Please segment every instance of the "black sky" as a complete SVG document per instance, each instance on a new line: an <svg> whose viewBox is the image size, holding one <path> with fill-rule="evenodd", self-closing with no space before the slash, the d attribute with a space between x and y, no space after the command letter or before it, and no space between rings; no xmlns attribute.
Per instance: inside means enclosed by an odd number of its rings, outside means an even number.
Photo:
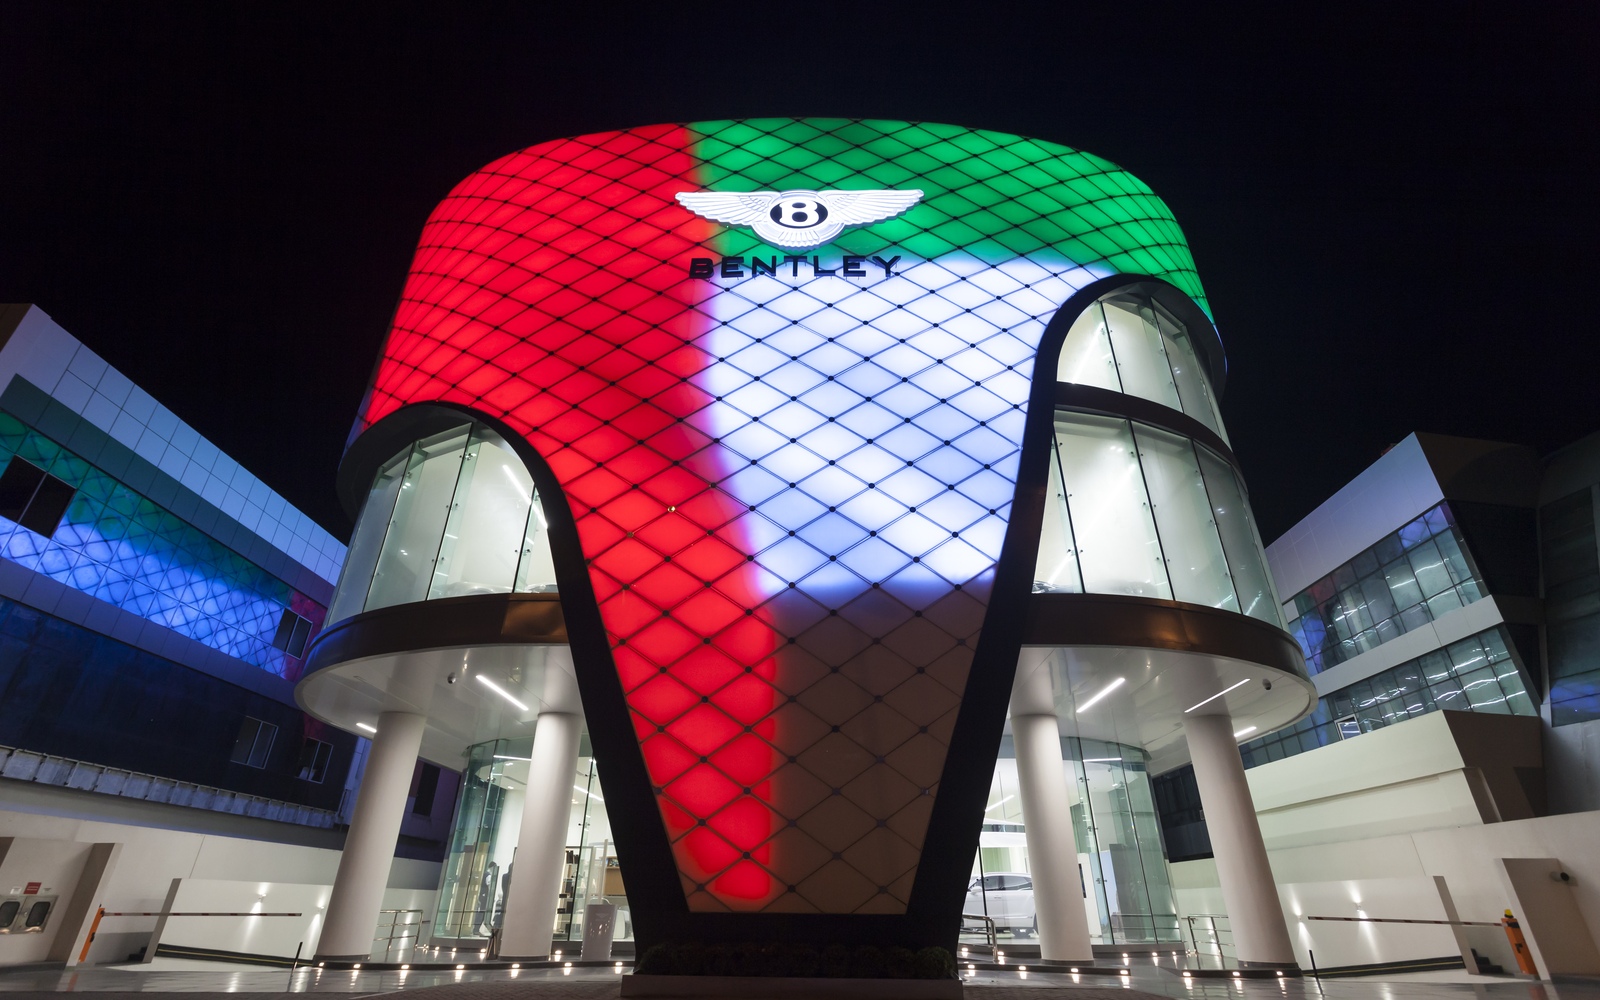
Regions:
<svg viewBox="0 0 1600 1000"><path fill-rule="evenodd" d="M410 4L6 2L0 15L0 301L31 301L342 539L350 528L333 495L334 472L426 214L456 181L493 157L554 137L655 122L807 114L942 121L1032 135L1095 152L1132 170L1164 197L1187 232L1231 362L1223 410L1266 538L1275 537L1412 429L1499 438L1549 451L1600 427L1594 238L1600 159L1600 16L1594 3L1330 5L1319 13L1274 6L951 3Z"/></svg>

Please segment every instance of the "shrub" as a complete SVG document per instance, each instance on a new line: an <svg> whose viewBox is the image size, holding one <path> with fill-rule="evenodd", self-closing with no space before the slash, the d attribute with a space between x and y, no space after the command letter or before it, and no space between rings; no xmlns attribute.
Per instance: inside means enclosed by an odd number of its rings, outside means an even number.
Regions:
<svg viewBox="0 0 1600 1000"><path fill-rule="evenodd" d="M898 979L908 979L917 978L915 954L907 947L890 947L885 954L886 973L889 978Z"/></svg>
<svg viewBox="0 0 1600 1000"><path fill-rule="evenodd" d="M720 944L709 946L705 948L702 974L716 976L727 976L736 975L734 949L727 945Z"/></svg>
<svg viewBox="0 0 1600 1000"><path fill-rule="evenodd" d="M672 965L674 974L683 975L699 975L705 973L705 948L695 941L676 947Z"/></svg>
<svg viewBox="0 0 1600 1000"><path fill-rule="evenodd" d="M956 963L953 955L946 949L937 946L921 948L915 955L916 979L947 979L956 977Z"/></svg>
<svg viewBox="0 0 1600 1000"><path fill-rule="evenodd" d="M887 973L886 959L883 950L873 945L862 945L855 948L850 965L853 978L884 978Z"/></svg>
<svg viewBox="0 0 1600 1000"><path fill-rule="evenodd" d="M830 944L823 949L820 956L821 975L830 978L844 978L851 976L851 954L848 948L840 944Z"/></svg>
<svg viewBox="0 0 1600 1000"><path fill-rule="evenodd" d="M675 966L673 950L663 944L658 944L649 948L640 958L636 964L635 972L642 974L657 975L672 974L678 971Z"/></svg>

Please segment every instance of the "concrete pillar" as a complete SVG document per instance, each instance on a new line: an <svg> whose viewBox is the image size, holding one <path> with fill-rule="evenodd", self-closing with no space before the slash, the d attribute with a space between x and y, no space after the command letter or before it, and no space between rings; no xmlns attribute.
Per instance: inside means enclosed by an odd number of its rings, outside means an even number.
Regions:
<svg viewBox="0 0 1600 1000"><path fill-rule="evenodd" d="M550 953L562 873L582 721L579 715L547 712L539 715L535 728L522 817L506 903L500 947L501 958L528 959L547 957Z"/></svg>
<svg viewBox="0 0 1600 1000"><path fill-rule="evenodd" d="M1184 726L1237 958L1242 966L1295 967L1296 960L1230 719L1227 715L1186 716Z"/></svg>
<svg viewBox="0 0 1600 1000"><path fill-rule="evenodd" d="M1041 958L1048 961L1092 963L1093 958L1071 814L1067 775L1063 764L1058 718L1053 714L1013 715L1011 719L1030 872L1032 876Z"/></svg>
<svg viewBox="0 0 1600 1000"><path fill-rule="evenodd" d="M371 949L426 722L423 715L401 712L385 712L379 715L364 778L358 794L315 955L320 959L366 959Z"/></svg>

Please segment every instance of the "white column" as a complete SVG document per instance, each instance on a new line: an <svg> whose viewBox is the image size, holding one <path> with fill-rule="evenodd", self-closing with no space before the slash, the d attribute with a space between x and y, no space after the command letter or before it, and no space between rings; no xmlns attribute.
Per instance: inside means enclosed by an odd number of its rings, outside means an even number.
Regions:
<svg viewBox="0 0 1600 1000"><path fill-rule="evenodd" d="M1042 960L1091 963L1093 959L1071 815L1068 782L1061 751L1058 717L1052 714L1012 715L1011 722L1018 772L1019 788Z"/></svg>
<svg viewBox="0 0 1600 1000"><path fill-rule="evenodd" d="M539 715L535 728L521 823L506 902L500 948L501 958L527 959L547 957L550 953L566 845L582 719L579 715L547 712Z"/></svg>
<svg viewBox="0 0 1600 1000"><path fill-rule="evenodd" d="M1184 726L1236 953L1241 965L1294 967L1296 960L1229 715L1209 715L1185 718Z"/></svg>
<svg viewBox="0 0 1600 1000"><path fill-rule="evenodd" d="M366 767L317 946L318 959L365 959L370 953L426 722L423 715L401 712L385 712L379 715Z"/></svg>

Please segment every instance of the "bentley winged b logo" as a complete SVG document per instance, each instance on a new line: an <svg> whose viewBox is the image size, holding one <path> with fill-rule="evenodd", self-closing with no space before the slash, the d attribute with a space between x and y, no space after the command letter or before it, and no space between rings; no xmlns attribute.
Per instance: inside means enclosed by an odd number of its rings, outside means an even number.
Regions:
<svg viewBox="0 0 1600 1000"><path fill-rule="evenodd" d="M729 226L749 226L763 239L778 246L796 249L810 249L829 242L847 226L868 224L891 218L909 209L923 197L923 190L815 190L796 189L779 192L765 191L738 193L702 192L681 192L675 196L683 206L701 216Z"/></svg>

